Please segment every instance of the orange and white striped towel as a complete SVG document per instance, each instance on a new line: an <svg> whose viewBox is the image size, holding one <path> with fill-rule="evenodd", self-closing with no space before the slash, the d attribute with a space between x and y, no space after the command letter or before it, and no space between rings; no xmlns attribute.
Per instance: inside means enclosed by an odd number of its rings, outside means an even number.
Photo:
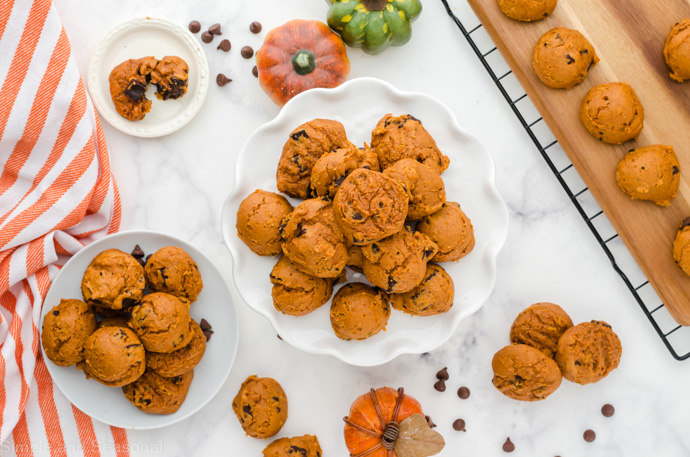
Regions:
<svg viewBox="0 0 690 457"><path fill-rule="evenodd" d="M71 55L70 45L57 13L50 0L0 0L0 454L22 456L129 455L126 432L94 421L72 406L53 385L40 351L40 321L41 307L49 286L65 259L93 240L118 230L120 221L120 203L116 184L110 173L108 153L100 124Z"/></svg>

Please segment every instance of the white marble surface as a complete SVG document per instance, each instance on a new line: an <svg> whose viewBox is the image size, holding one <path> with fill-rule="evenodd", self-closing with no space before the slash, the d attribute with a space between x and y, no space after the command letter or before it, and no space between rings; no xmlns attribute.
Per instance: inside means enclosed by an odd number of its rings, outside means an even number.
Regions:
<svg viewBox="0 0 690 457"><path fill-rule="evenodd" d="M376 58L351 49L352 76L381 77L403 90L423 91L449 104L462 125L479 137L496 158L498 187L510 208L511 226L508 242L500 257L497 288L481 311L461 324L453 339L429 354L402 356L382 367L353 368L331 357L305 354L277 339L271 325L242 303L231 281L232 262L220 236L220 208L233 183L233 166L237 152L251 131L275 116L279 109L264 95L251 72L253 63L240 58L239 49L246 44L258 49L267 30L294 18L325 19L327 4L322 0L213 0L149 2L55 0L83 75L91 52L106 31L124 20L147 15L164 16L184 25L194 18L206 26L219 21L234 48L227 55L206 44L212 76L222 71L235 81L222 88L212 84L203 110L185 129L160 139L136 139L104 125L114 173L122 194L122 230L151 229L182 237L209 255L225 274L240 312L242 330L238 357L229 378L215 399L192 418L162 430L128 432L135 455L156 454L175 456L259 456L267 443L244 436L230 404L242 380L251 373L277 378L282 384L290 400L290 416L279 437L316 433L327 457L348 455L342 436L342 420L352 400L372 386L402 386L420 401L448 443L441 456L499 456L506 435L516 444L515 456L690 456L690 436L687 432L690 401L690 365L673 360L523 130L452 21L447 17L440 0L425 0L423 13L413 27L413 38L406 47L391 49ZM516 313L538 300L560 303L577 322L593 319L608 320L620 336L624 349L620 368L598 384L583 387L564 381L559 390L545 401L534 404L509 400L491 386L490 361L493 353L508 342L508 329ZM434 391L435 371L447 365L451 377L445 394ZM604 402L616 405L616 415L605 419L599 411ZM454 391L463 384L473 392L468 400L459 400ZM457 417L467 421L467 432L455 432L450 425ZM256 19L265 26L261 35L251 35L247 26ZM581 436L588 427L597 431L597 440L587 444ZM452 0L458 14L468 15L465 0Z"/></svg>

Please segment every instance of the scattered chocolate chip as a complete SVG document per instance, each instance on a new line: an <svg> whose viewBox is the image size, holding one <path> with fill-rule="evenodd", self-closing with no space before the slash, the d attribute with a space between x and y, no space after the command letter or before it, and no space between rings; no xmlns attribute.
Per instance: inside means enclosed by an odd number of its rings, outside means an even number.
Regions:
<svg viewBox="0 0 690 457"><path fill-rule="evenodd" d="M438 391L439 392L444 392L446 389L445 381L441 379L434 383L434 389Z"/></svg>
<svg viewBox="0 0 690 457"><path fill-rule="evenodd" d="M188 27L189 27L190 32L194 33L198 33L199 32L201 28L201 24L197 21L195 20L190 22Z"/></svg>
<svg viewBox="0 0 690 457"><path fill-rule="evenodd" d="M233 80L229 78L225 75L221 73L219 73L216 78L217 85L222 87L232 81Z"/></svg>
<svg viewBox="0 0 690 457"><path fill-rule="evenodd" d="M134 249L131 253L132 256L136 258L143 258L145 255L144 251L142 250L138 244L137 244Z"/></svg>
<svg viewBox="0 0 690 457"><path fill-rule="evenodd" d="M262 25L258 22L255 21L251 23L249 28L252 33L256 34L260 33L262 29Z"/></svg>
<svg viewBox="0 0 690 457"><path fill-rule="evenodd" d="M512 442L508 436L502 447L502 450L507 453L513 452L515 450L515 446Z"/></svg>
<svg viewBox="0 0 690 457"><path fill-rule="evenodd" d="M470 389L464 386L458 389L457 394L459 398L464 400L470 397Z"/></svg>
<svg viewBox="0 0 690 457"><path fill-rule="evenodd" d="M148 262L152 255L153 254L150 254L146 256L145 261Z"/></svg>
<svg viewBox="0 0 690 457"><path fill-rule="evenodd" d="M258 70L257 66L255 66L252 68L252 72L253 76L258 77Z"/></svg>
<svg viewBox="0 0 690 457"><path fill-rule="evenodd" d="M211 43L213 39L213 35L208 31L204 31L201 35L201 40L205 43Z"/></svg>
<svg viewBox="0 0 690 457"><path fill-rule="evenodd" d="M593 430L589 429L584 432L583 437L586 442L592 442L594 441L596 437L596 433Z"/></svg>
<svg viewBox="0 0 690 457"><path fill-rule="evenodd" d="M125 90L124 93L129 98L134 101L140 101L144 96L146 90L146 86L138 81L134 80L129 85Z"/></svg>
<svg viewBox="0 0 690 457"><path fill-rule="evenodd" d="M674 164L673 169L673 174L675 174L679 173L680 170L679 170L678 166L675 166Z"/></svg>
<svg viewBox="0 0 690 457"><path fill-rule="evenodd" d="M221 50L225 52L226 52L230 51L231 47L231 44L229 40L227 39L223 39L220 43L217 48L217 50Z"/></svg>
<svg viewBox="0 0 690 457"><path fill-rule="evenodd" d="M211 336L214 332L213 330L204 330L203 333L206 338L207 343L210 340Z"/></svg>
<svg viewBox="0 0 690 457"><path fill-rule="evenodd" d="M58 316L60 313L60 311L59 310L56 310L52 311L52 313L54 316Z"/></svg>
<svg viewBox="0 0 690 457"><path fill-rule="evenodd" d="M466 425L464 420L462 419L458 419L454 421L452 426L454 430L459 431L466 431L465 429Z"/></svg>
<svg viewBox="0 0 690 457"><path fill-rule="evenodd" d="M606 404L602 407L601 411L604 417L609 417L613 416L615 412L615 408L610 404Z"/></svg>
<svg viewBox="0 0 690 457"><path fill-rule="evenodd" d="M213 35L222 35L221 28L220 24L218 23L211 25L207 31Z"/></svg>
<svg viewBox="0 0 690 457"><path fill-rule="evenodd" d="M425 415L425 419L427 423L430 428L435 428L436 426L436 425L433 421L431 417L427 415Z"/></svg>
<svg viewBox="0 0 690 457"><path fill-rule="evenodd" d="M252 47L248 46L244 46L241 50L241 54L243 58L248 59L249 59L254 56L254 51Z"/></svg>
<svg viewBox="0 0 690 457"><path fill-rule="evenodd" d="M210 323L204 318L203 317L199 323L200 328L203 330L208 330L212 329L212 327Z"/></svg>
<svg viewBox="0 0 690 457"><path fill-rule="evenodd" d="M277 338L282 341L283 341L282 337L278 334L277 333Z"/></svg>
<svg viewBox="0 0 690 457"><path fill-rule="evenodd" d="M449 379L449 375L448 372L447 367L442 368L444 369L439 370L436 374L436 378L440 380L444 380L444 381Z"/></svg>
<svg viewBox="0 0 690 457"><path fill-rule="evenodd" d="M137 257L136 259L139 264L143 267L145 267L146 263L146 262L143 258Z"/></svg>

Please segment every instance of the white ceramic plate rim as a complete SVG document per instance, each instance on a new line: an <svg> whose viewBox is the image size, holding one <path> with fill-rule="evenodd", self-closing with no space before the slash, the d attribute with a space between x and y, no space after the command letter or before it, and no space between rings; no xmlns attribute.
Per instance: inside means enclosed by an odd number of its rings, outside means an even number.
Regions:
<svg viewBox="0 0 690 457"><path fill-rule="evenodd" d="M221 282L218 286L226 293L227 302L219 297L214 297L214 302L227 304L233 317L234 327L231 328L229 323L211 323L214 327L214 331L230 332L234 336L231 347L223 348L227 365L215 383L213 389L208 390L204 400L199 402L184 413L180 411L167 415L153 415L142 412L132 406L132 415L142 415L155 423L148 425L133 425L129 423L117 421L99 414L98 405L88 402L83 398L76 398L63 388L59 377L55 377L55 369L66 369L78 371L76 367L59 367L51 362L47 357L41 344L41 350L51 377L58 388L73 405L94 419L109 425L127 429L146 430L159 428L171 425L181 421L193 415L206 405L219 392L229 375L237 354L239 343L239 326L237 310L232 299L231 293L222 273L208 257L188 242L174 236L153 231L139 230L122 232L107 236L88 245L74 255L67 261L53 281L44 301L43 308L41 312L41 328L46 314L62 298L81 298L80 296L70 297L61 297L56 295L53 289L53 284L59 284L64 278L72 273L70 269L84 257L91 258L101 251L104 244L111 245L115 242L125 242L137 244L137 240L145 236L159 237L167 245L173 245L185 249L197 262L201 259L213 268ZM129 403L122 394L122 402ZM88 380L89 383L98 383L94 380ZM106 387L108 389L121 389Z"/></svg>
<svg viewBox="0 0 690 457"><path fill-rule="evenodd" d="M257 129L245 142L238 156L235 168L235 183L224 204L221 220L224 240L233 258L233 279L240 295L248 306L269 320L283 340L306 352L317 354L329 354L349 364L359 366L373 366L385 363L402 354L428 352L445 343L455 332L461 321L481 308L493 290L497 276L496 269L497 258L507 239L508 231L508 210L495 185L495 164L489 152L478 139L460 126L453 112L444 104L435 98L423 93L401 91L384 81L374 78L365 77L351 80L334 89L312 89L298 95L289 101L275 118ZM500 210L500 227L496 229L493 238L493 243L487 246L484 260L489 263L490 285L482 299L464 306L462 312L454 315L451 325L453 330L435 342L427 343L418 340L415 348L400 346L384 354L378 354L365 358L359 358L347 353L325 346L303 344L292 339L289 332L283 332L283 325L279 320L281 316L255 305L242 287L238 286L240 280L237 262L240 257L238 250L244 246L237 236L235 226L226 221L234 219L235 203L245 197L238 194L247 176L242 172L248 170L244 164L252 160L249 148L255 138L265 134L288 120L295 107L311 102L321 102L336 99L347 91L376 90L388 97L406 100L420 99L443 110L457 132L474 142L480 147L488 166L483 188ZM277 157L275 164L259 166L277 166ZM364 342L347 342L353 345Z"/></svg>
<svg viewBox="0 0 690 457"><path fill-rule="evenodd" d="M190 122L200 110L206 98L209 85L209 68L207 58L198 41L189 31L167 19L147 16L130 20L120 24L108 32L93 52L89 62L87 74L89 92L93 101L101 116L117 129L132 136L153 138L167 135L176 131ZM108 93L104 94L103 84L107 84L107 79L111 68L104 68L104 55L106 50L115 45L120 37L139 29L153 27L175 35L183 42L187 50L193 57L197 73L196 80L197 90L193 91L190 83L190 90L183 98L194 100L173 119L158 125L145 125L138 121L129 121L118 114ZM153 109L165 109L165 105L157 100L152 100L154 104ZM149 54L144 49L129 58L139 58ZM157 54L157 58L164 57Z"/></svg>

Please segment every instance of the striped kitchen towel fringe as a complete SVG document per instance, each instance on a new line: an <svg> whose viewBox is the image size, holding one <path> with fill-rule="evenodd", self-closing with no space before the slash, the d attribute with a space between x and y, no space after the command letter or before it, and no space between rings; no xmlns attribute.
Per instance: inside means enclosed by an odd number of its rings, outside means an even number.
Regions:
<svg viewBox="0 0 690 457"><path fill-rule="evenodd" d="M92 241L118 230L121 212L118 191L110 170L108 152L100 124L71 55L70 44L51 0L1 0L0 8L0 454L23 456L129 456L126 432L94 421L69 403L53 384L40 351L40 317L42 304L50 284L67 258Z"/></svg>

